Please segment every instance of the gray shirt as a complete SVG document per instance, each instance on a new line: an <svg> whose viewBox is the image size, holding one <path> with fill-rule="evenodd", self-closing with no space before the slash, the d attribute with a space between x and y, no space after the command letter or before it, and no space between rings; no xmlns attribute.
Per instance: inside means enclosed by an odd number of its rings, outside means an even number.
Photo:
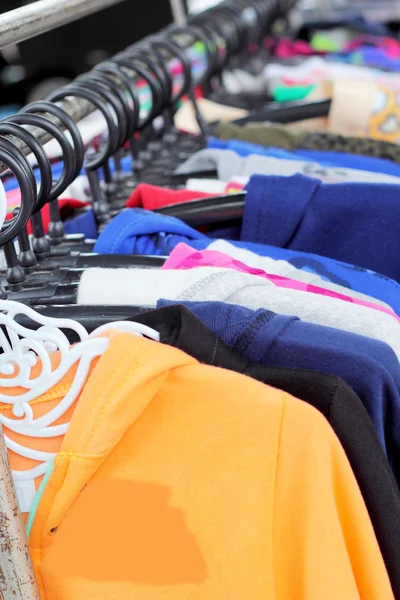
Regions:
<svg viewBox="0 0 400 600"><path fill-rule="evenodd" d="M325 183L361 182L390 183L400 183L400 178L386 174L339 167L325 167L317 163L265 156L254 154L244 157L239 156L236 152L228 149L204 149L197 152L186 160L176 171L177 174L193 174L204 171L216 171L219 180L228 181L236 176L249 177L255 174L266 175L290 176L299 173L316 178Z"/></svg>
<svg viewBox="0 0 400 600"><path fill-rule="evenodd" d="M187 301L220 301L243 306L254 310L264 308L280 314L293 315L311 323L332 327L362 335L387 343L400 358L400 323L395 316L371 308L330 297L303 291L276 287L274 283L261 277L232 270L209 267L201 267L189 270L127 269L88 269L83 273L78 292L78 303L89 305L111 304L109 305L127 304L153 307L160 298Z"/></svg>

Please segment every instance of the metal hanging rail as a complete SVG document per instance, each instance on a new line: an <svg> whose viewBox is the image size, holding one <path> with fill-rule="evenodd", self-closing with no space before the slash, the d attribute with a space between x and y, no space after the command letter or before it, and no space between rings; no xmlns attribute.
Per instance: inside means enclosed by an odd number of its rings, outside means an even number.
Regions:
<svg viewBox="0 0 400 600"><path fill-rule="evenodd" d="M171 10L175 24L180 25L185 25L187 21L186 13L184 4L184 0L170 0L170 4Z"/></svg>
<svg viewBox="0 0 400 600"><path fill-rule="evenodd" d="M106 8L122 2L124 0L39 0L32 3L0 15L0 48L13 44L19 43L42 34Z"/></svg>

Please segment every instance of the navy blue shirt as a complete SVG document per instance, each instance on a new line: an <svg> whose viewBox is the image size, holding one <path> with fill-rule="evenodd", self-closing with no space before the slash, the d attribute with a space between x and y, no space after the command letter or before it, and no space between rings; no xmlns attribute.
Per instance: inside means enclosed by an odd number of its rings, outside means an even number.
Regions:
<svg viewBox="0 0 400 600"><path fill-rule="evenodd" d="M319 371L338 376L352 388L362 401L368 412L397 479L400 483L400 364L392 349L384 343L354 334L304 322L296 317L280 315L264 310L253 311L243 307L217 302L179 302L190 310L229 347L251 363L267 366L295 368ZM177 302L161 300L157 304L158 308Z"/></svg>
<svg viewBox="0 0 400 600"><path fill-rule="evenodd" d="M253 175L248 183L241 237L241 241L261 243L306 252L310 252L370 269L400 282L400 188L397 184L358 183L325 184L318 180L299 174L290 177Z"/></svg>

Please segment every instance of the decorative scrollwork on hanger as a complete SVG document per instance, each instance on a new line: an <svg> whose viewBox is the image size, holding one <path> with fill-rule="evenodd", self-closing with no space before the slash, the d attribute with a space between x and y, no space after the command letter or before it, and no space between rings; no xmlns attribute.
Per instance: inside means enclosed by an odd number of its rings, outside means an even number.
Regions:
<svg viewBox="0 0 400 600"><path fill-rule="evenodd" d="M89 334L83 326L70 319L58 319L40 315L32 309L17 302L9 301L0 301L0 346L3 352L0 356L0 402L10 405L14 419L0 413L0 423L11 432L29 437L46 438L61 436L66 433L69 423L53 425L74 403L83 389L93 360L101 356L106 350L109 344L109 338L103 334L113 330L147 337L159 341L159 333L139 323L115 322L101 327ZM49 464L55 457L54 453L38 451L16 442L5 435L6 444L9 449L23 457L39 462L39 466L23 471L13 471L14 481L32 481L46 472ZM76 370L73 380L67 392L57 405L41 416L35 417L31 402L49 392L76 364ZM30 329L18 323L15 318L22 314L29 318L39 328ZM71 346L64 330L73 331L79 341ZM14 390L11 395L6 390Z"/></svg>

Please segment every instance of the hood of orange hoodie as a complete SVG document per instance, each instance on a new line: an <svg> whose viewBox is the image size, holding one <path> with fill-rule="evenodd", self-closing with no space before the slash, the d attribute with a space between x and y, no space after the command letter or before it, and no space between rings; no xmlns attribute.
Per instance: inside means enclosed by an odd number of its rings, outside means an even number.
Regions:
<svg viewBox="0 0 400 600"><path fill-rule="evenodd" d="M179 350L172 351L167 346L130 334L120 334L110 339L110 345L95 367L82 392L71 422L63 442L61 450L55 458L53 471L41 500L32 530L30 540L32 554L41 553L51 542L51 532L55 531L69 508L79 493L117 445L125 433L146 409L155 397L172 369L198 362Z"/></svg>
<svg viewBox="0 0 400 600"><path fill-rule="evenodd" d="M313 408L279 391L241 375L202 365L179 350L129 334L116 335L86 382L38 509L31 536L31 551L42 600L66 600L88 598L206 599L225 598L321 598L355 600L361 598L393 599L387 574L366 508L344 452L325 419ZM148 496L135 492L139 504L110 504L104 487L90 487L99 478L114 486L117 462L125 475L132 466L132 480L150 474L149 483L164 484L162 505L172 492L170 517L154 521L154 510L143 521L153 523L158 536L149 535L148 526L139 533L136 520L130 534L124 516L130 509L137 519L143 519L142 504L148 509ZM174 527L168 526L160 538L157 523L169 524L172 512ZM77 520L67 522L75 509L86 500ZM85 534L93 515L97 537ZM137 548L121 546L121 540L133 539ZM116 488L115 497L126 495L126 486ZM148 451L139 447L141 436L145 437ZM180 540L175 553L171 540ZM181 408L182 399L189 407L187 412ZM121 555L127 559L120 571ZM132 570L140 564L133 579Z"/></svg>

